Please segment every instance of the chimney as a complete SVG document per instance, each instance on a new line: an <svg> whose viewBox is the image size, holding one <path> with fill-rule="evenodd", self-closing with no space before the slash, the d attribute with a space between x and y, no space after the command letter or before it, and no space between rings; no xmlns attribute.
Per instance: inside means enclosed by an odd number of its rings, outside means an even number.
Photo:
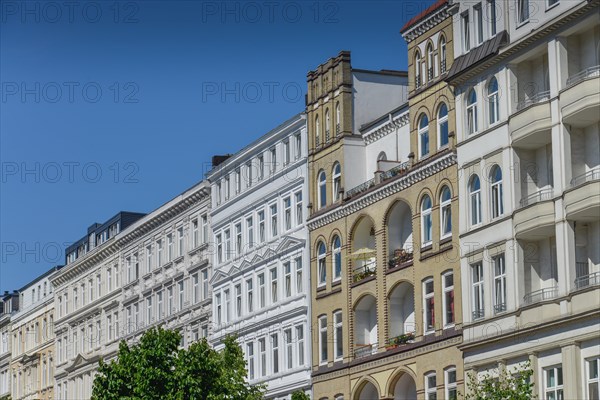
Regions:
<svg viewBox="0 0 600 400"><path fill-rule="evenodd" d="M231 154L227 154L225 155L214 155L212 158L212 167L214 168L216 167L225 161L233 155Z"/></svg>

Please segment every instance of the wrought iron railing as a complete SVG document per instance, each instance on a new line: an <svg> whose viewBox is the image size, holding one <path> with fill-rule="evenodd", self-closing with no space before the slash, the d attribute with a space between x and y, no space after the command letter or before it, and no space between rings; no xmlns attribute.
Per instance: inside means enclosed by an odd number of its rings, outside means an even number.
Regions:
<svg viewBox="0 0 600 400"><path fill-rule="evenodd" d="M396 176L408 170L410 166L409 162L404 162L397 166L390 169L386 171L381 174L381 180L384 181L391 178Z"/></svg>
<svg viewBox="0 0 600 400"><path fill-rule="evenodd" d="M341 129L341 127L339 123L337 123L336 126L336 137L340 135Z"/></svg>
<svg viewBox="0 0 600 400"><path fill-rule="evenodd" d="M390 258L388 262L388 266L390 269L398 267L404 264L406 264L413 260L414 253L413 253L412 249L408 250L402 248L400 254L395 255L391 257Z"/></svg>
<svg viewBox="0 0 600 400"><path fill-rule="evenodd" d="M325 141L327 144L330 140L330 131L331 130L327 129L325 131Z"/></svg>
<svg viewBox="0 0 600 400"><path fill-rule="evenodd" d="M580 289L591 286L600 285L600 272L595 272L590 274L577 277L575 280L575 287L576 289Z"/></svg>
<svg viewBox="0 0 600 400"><path fill-rule="evenodd" d="M384 172L380 176L380 182L385 181L401 174L409 170L410 165L409 162L404 162L399 165L392 168ZM346 192L346 196L349 198L354 196L367 190L376 184L375 177L351 189Z"/></svg>
<svg viewBox="0 0 600 400"><path fill-rule="evenodd" d="M542 201L552 199L553 191L552 187L547 189L543 189L529 195L525 197L520 200L520 206L523 207Z"/></svg>
<svg viewBox="0 0 600 400"><path fill-rule="evenodd" d="M428 69L428 81L431 81L433 79L434 75L434 71L433 67Z"/></svg>
<svg viewBox="0 0 600 400"><path fill-rule="evenodd" d="M494 306L494 312L497 314L506 311L507 308L506 303L500 303L495 305Z"/></svg>
<svg viewBox="0 0 600 400"><path fill-rule="evenodd" d="M550 92L549 90L547 91L543 91L536 94L524 100L517 103L517 109L518 111L526 108L534 104L542 102L550 99Z"/></svg>
<svg viewBox="0 0 600 400"><path fill-rule="evenodd" d="M484 310L482 309L477 309L472 312L472 319L475 320L482 319L484 316Z"/></svg>
<svg viewBox="0 0 600 400"><path fill-rule="evenodd" d="M355 344L354 354L354 358L357 359L369 356L376 353L378 347L378 343L373 343L371 344Z"/></svg>
<svg viewBox="0 0 600 400"><path fill-rule="evenodd" d="M596 65L598 66L593 66L585 69L576 74L569 77L566 83L567 87L575 85L580 82L586 79L591 78L600 77L600 65Z"/></svg>
<svg viewBox="0 0 600 400"><path fill-rule="evenodd" d="M446 61L445 59L441 61L441 73L445 73L446 71Z"/></svg>
<svg viewBox="0 0 600 400"><path fill-rule="evenodd" d="M352 197L355 195L365 191L375 185L375 179L370 179L370 180L363 183L347 191L346 194L347 197Z"/></svg>
<svg viewBox="0 0 600 400"><path fill-rule="evenodd" d="M571 186L574 187L578 186L586 182L587 182L600 179L600 167L596 167L584 173L573 178L572 178L571 182Z"/></svg>
<svg viewBox="0 0 600 400"><path fill-rule="evenodd" d="M415 80L415 87L418 88L421 86L421 77L420 75L416 75Z"/></svg>
<svg viewBox="0 0 600 400"><path fill-rule="evenodd" d="M533 304L538 302L552 299L557 297L558 293L558 286L552 286L554 287L545 288L541 289L528 293L524 297L524 304L526 305Z"/></svg>
<svg viewBox="0 0 600 400"><path fill-rule="evenodd" d="M376 274L376 261L369 261L362 266L354 269L353 274L353 283L359 282Z"/></svg>

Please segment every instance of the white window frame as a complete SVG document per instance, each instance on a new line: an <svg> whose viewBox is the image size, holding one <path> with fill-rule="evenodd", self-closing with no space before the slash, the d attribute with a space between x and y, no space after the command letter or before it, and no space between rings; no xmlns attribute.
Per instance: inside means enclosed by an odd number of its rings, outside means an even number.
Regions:
<svg viewBox="0 0 600 400"><path fill-rule="evenodd" d="M504 212L503 195L503 179L502 170L499 165L495 165L492 169L490 179L491 184L490 189L490 199L491 203L490 207L491 215L492 219L498 218L503 216ZM498 169L501 175L499 180L495 182L495 173Z"/></svg>
<svg viewBox="0 0 600 400"><path fill-rule="evenodd" d="M432 400L436 399L437 393L437 381L435 372L429 372L431 373L427 373L424 377L425 383L425 400ZM433 382L430 381L433 379Z"/></svg>
<svg viewBox="0 0 600 400"><path fill-rule="evenodd" d="M500 119L499 106L499 90L498 81L496 77L492 77L489 81L486 86L487 97L488 107L488 114L489 118L488 120L490 127L498 123ZM496 82L496 86L495 91L491 92L491 85L494 80Z"/></svg>
<svg viewBox="0 0 600 400"><path fill-rule="evenodd" d="M452 219L451 206L452 194L448 186L444 186L440 194L440 234L441 232L440 238L442 239L447 238L452 236ZM450 221L450 230L447 232L445 232L446 224L447 219ZM450 193L450 197L445 200L443 199L444 193L446 190Z"/></svg>
<svg viewBox="0 0 600 400"><path fill-rule="evenodd" d="M328 339L327 326L327 316L323 315L318 318L318 323L319 335L318 339L319 365L327 364L328 358L328 349L327 343Z"/></svg>
<svg viewBox="0 0 600 400"><path fill-rule="evenodd" d="M334 361L339 361L343 360L343 329L342 310L333 313L333 323L334 343L333 347L334 353ZM339 354L338 350L341 350Z"/></svg>
<svg viewBox="0 0 600 400"><path fill-rule="evenodd" d="M543 369L543 376L544 388L543 390L544 394L544 398L549 398L549 394L554 393L554 399L564 399L564 377L562 371L562 365L554 365L556 366L548 367ZM553 386L549 386L550 383L548 377L550 372L554 373L555 379L555 383ZM560 384L559 381L559 375L560 377Z"/></svg>
<svg viewBox="0 0 600 400"><path fill-rule="evenodd" d="M586 392L588 396L587 398L592 398L592 390L591 386L595 384L596 388L596 398L600 398L600 355L593 358L589 358L585 360L586 380ZM595 365L596 376L592 376L592 365Z"/></svg>
<svg viewBox="0 0 600 400"><path fill-rule="evenodd" d="M300 294L304 292L303 289L304 285L303 278L303 268L302 257L300 256L296 257L295 261L296 269L296 293Z"/></svg>
<svg viewBox="0 0 600 400"><path fill-rule="evenodd" d="M422 284L423 290L423 330L426 334L430 334L435 332L435 287L433 278L430 277L425 279ZM430 299L433 299L434 303L432 318L432 326L430 327L427 326L428 321L428 308L427 304ZM429 293L427 288L428 284L431 284L431 290Z"/></svg>
<svg viewBox="0 0 600 400"><path fill-rule="evenodd" d="M247 347L248 369L248 379L251 380L255 379L255 361L254 348L254 344L253 342L249 342L248 344L247 342Z"/></svg>
<svg viewBox="0 0 600 400"><path fill-rule="evenodd" d="M343 265L341 254L341 240L339 236L335 235L332 241L332 282L337 282L341 280ZM336 246L336 238L339 242L339 246ZM339 269L338 266L338 260L339 262Z"/></svg>
<svg viewBox="0 0 600 400"><path fill-rule="evenodd" d="M270 214L270 218L271 238L273 238L277 237L279 231L278 226L278 205L277 203L273 203L269 205Z"/></svg>
<svg viewBox="0 0 600 400"><path fill-rule="evenodd" d="M257 213L258 223L258 235L259 243L264 243L266 239L266 230L265 211L260 209Z"/></svg>
<svg viewBox="0 0 600 400"><path fill-rule="evenodd" d="M280 372L280 365L279 342L279 336L278 332L270 335L271 341L271 373L276 374Z"/></svg>
<svg viewBox="0 0 600 400"><path fill-rule="evenodd" d="M292 227L292 203L291 196L288 196L283 199L284 211L284 225L285 231L289 231Z"/></svg>
<svg viewBox="0 0 600 400"><path fill-rule="evenodd" d="M294 354L293 343L292 328L290 327L283 330L284 337L285 349L285 357L286 369L291 370L294 366Z"/></svg>
<svg viewBox="0 0 600 400"><path fill-rule="evenodd" d="M273 304L277 303L279 299L279 295L278 290L279 290L278 279L278 271L277 267L276 267L269 269L270 283L270 289L271 299L270 297L271 304Z"/></svg>
<svg viewBox="0 0 600 400"><path fill-rule="evenodd" d="M442 102L438 108L437 119L437 137L438 149L444 148L449 146L449 138L446 138L446 143L442 145L442 127L445 123L447 134L449 134L448 108L447 104ZM446 115L440 117L440 113L442 108L442 104L446 109Z"/></svg>
<svg viewBox="0 0 600 400"><path fill-rule="evenodd" d="M433 236L433 226L432 213L433 203L431 197L425 194L421 200L421 240L422 246L426 246L432 244ZM425 203L426 199L429 199L430 207L425 208Z"/></svg>
<svg viewBox="0 0 600 400"><path fill-rule="evenodd" d="M473 6L474 17L475 29L476 41L476 45L483 44L485 35L483 21L484 21L483 14L483 7L481 2Z"/></svg>
<svg viewBox="0 0 600 400"><path fill-rule="evenodd" d="M253 295L253 278L251 277L247 279L246 280L246 309L248 313L252 313L254 308Z"/></svg>
<svg viewBox="0 0 600 400"><path fill-rule="evenodd" d="M284 275L284 292L285 298L291 297L293 293L292 292L292 272L291 261L287 261L283 263Z"/></svg>
<svg viewBox="0 0 600 400"><path fill-rule="evenodd" d="M471 293L472 301L472 319L473 321L481 319L485 317L484 286L484 279L483 264L481 260L472 264L471 265L471 283L472 289Z"/></svg>
<svg viewBox="0 0 600 400"><path fill-rule="evenodd" d="M326 285L327 276L326 271L327 266L326 265L326 252L327 254L326 246L323 242L319 242L317 246L317 274L318 278L317 285L318 287L322 287ZM320 249L324 249L323 253Z"/></svg>
<svg viewBox="0 0 600 400"><path fill-rule="evenodd" d="M492 257L492 263L494 270L494 282L493 289L494 313L496 314L504 312L507 310L507 296L506 285L507 279L505 257L504 253L499 254L499 255Z"/></svg>
<svg viewBox="0 0 600 400"><path fill-rule="evenodd" d="M317 187L318 205L318 209L321 209L327 206L327 199L326 192L327 194L326 185L327 180L325 171L321 170L317 175L317 181L318 189Z"/></svg>
<svg viewBox="0 0 600 400"><path fill-rule="evenodd" d="M248 248L252 248L254 245L254 225L253 223L254 219L252 215L251 215L247 217L246 218L246 232L247 238Z"/></svg>
<svg viewBox="0 0 600 400"><path fill-rule="evenodd" d="M333 198L335 202L341 200L341 192L340 194L341 186L341 167L339 163L335 161L332 171L332 183L333 181L332 189L333 193L332 194L332 200Z"/></svg>
<svg viewBox="0 0 600 400"><path fill-rule="evenodd" d="M472 135L478 133L478 120L477 93L473 87L467 92L466 101L466 125L467 123L466 129L467 135ZM475 101L471 103L470 94L474 93L475 97Z"/></svg>
<svg viewBox="0 0 600 400"><path fill-rule="evenodd" d="M299 191L294 194L295 200L295 204L296 224L299 226L303 224L303 198L302 191Z"/></svg>
<svg viewBox="0 0 600 400"><path fill-rule="evenodd" d="M470 35L470 21L469 14L468 10L461 14L461 28L462 38L463 52L466 53L471 50Z"/></svg>
<svg viewBox="0 0 600 400"><path fill-rule="evenodd" d="M477 174L473 174L469 179L469 185L468 189L469 197L469 217L471 226L479 226L482 222L481 197L481 180ZM479 188L473 190L473 185L475 178L479 181Z"/></svg>
<svg viewBox="0 0 600 400"><path fill-rule="evenodd" d="M304 329L304 325L297 325L295 329L296 329L296 342L298 366L300 367L304 366L305 362L305 346Z"/></svg>
<svg viewBox="0 0 600 400"><path fill-rule="evenodd" d="M517 27L519 27L529 22L530 16L529 4L529 0L516 0L516 11L517 17L516 19Z"/></svg>
<svg viewBox="0 0 600 400"><path fill-rule="evenodd" d="M419 155L419 159L423 158L429 155L429 119L426 114L422 113L418 120L418 141ZM421 123L425 117L427 121L426 125L422 128ZM423 138L426 137L427 141L426 149L424 147Z"/></svg>
<svg viewBox="0 0 600 400"><path fill-rule="evenodd" d="M457 381L457 373L455 367L449 367L444 370L445 397L446 400L457 400L458 396ZM454 379L452 382L450 379L450 374L454 373ZM453 396L452 397L451 392L453 392Z"/></svg>
<svg viewBox="0 0 600 400"><path fill-rule="evenodd" d="M259 308L261 309L265 307L266 305L266 277L265 272L261 272L263 273L258 274L257 278L258 282L257 284L258 288L259 300Z"/></svg>
<svg viewBox="0 0 600 400"><path fill-rule="evenodd" d="M243 311L242 292L241 283L238 283L234 285L235 297L235 308L236 312L235 315L238 319L242 317L243 315Z"/></svg>
<svg viewBox="0 0 600 400"><path fill-rule="evenodd" d="M235 236L235 252L236 256L240 256L242 254L243 250L243 243L242 222L240 221L234 225L236 238Z"/></svg>
<svg viewBox="0 0 600 400"><path fill-rule="evenodd" d="M444 328L449 328L454 326L456 317L454 307L454 280L453 271L449 271L441 275L442 281L442 296L442 306L443 320ZM453 309L453 321L447 321L448 307L451 306ZM448 300L447 295L452 292L452 305L448 304ZM446 278L450 276L452 277L452 284L448 286Z"/></svg>
<svg viewBox="0 0 600 400"><path fill-rule="evenodd" d="M258 340L259 354L259 368L260 376L263 377L267 375L267 367L266 344L266 338L263 337Z"/></svg>

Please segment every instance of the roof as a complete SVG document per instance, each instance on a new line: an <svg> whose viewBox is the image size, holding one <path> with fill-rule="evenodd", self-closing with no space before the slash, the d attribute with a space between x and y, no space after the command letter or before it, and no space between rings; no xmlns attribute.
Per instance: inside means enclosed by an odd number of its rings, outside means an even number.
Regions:
<svg viewBox="0 0 600 400"><path fill-rule="evenodd" d="M26 284L19 289L18 288L18 292L22 292L26 290L29 287L33 285L39 281L50 275L56 271L60 270L64 266L62 265L57 265L48 270L42 274L38 276L31 281Z"/></svg>
<svg viewBox="0 0 600 400"><path fill-rule="evenodd" d="M446 81L450 81L465 70L473 66L491 56L497 54L500 48L509 42L509 36L507 31L503 31L489 39L477 47L471 50L467 53L455 59L447 75Z"/></svg>
<svg viewBox="0 0 600 400"><path fill-rule="evenodd" d="M448 0L437 0L436 2L426 9L411 19L401 28L400 32L402 33L409 29L411 26L424 19L432 13L444 5L448 3Z"/></svg>

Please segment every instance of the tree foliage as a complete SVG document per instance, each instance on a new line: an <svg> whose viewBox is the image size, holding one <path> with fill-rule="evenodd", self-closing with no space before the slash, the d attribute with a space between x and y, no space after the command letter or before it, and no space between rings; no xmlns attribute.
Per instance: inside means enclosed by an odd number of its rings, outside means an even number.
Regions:
<svg viewBox="0 0 600 400"><path fill-rule="evenodd" d="M480 377L473 373L468 374L467 389L467 393L462 397L466 400L487 400L491 399L500 400L532 400L536 398L533 389L534 385L531 381L533 372L528 361L523 367L514 369L510 371L505 368L501 368L498 374L491 375L487 373Z"/></svg>
<svg viewBox="0 0 600 400"><path fill-rule="evenodd" d="M291 400L310 400L310 398L305 392L301 390L298 390L293 393L292 392Z"/></svg>
<svg viewBox="0 0 600 400"><path fill-rule="evenodd" d="M223 400L227 399L246 400L258 400L263 398L263 388L259 386L251 386L246 381L246 364L240 347L233 336L229 336L224 340L225 348L219 352L210 347L205 339L191 344L188 349L179 349L181 337L178 332L158 327L145 332L139 342L130 346L124 340L120 343L117 358L107 363L101 360L98 373L94 381L92 393L92 400L132 400L136 399L153 400Z"/></svg>

